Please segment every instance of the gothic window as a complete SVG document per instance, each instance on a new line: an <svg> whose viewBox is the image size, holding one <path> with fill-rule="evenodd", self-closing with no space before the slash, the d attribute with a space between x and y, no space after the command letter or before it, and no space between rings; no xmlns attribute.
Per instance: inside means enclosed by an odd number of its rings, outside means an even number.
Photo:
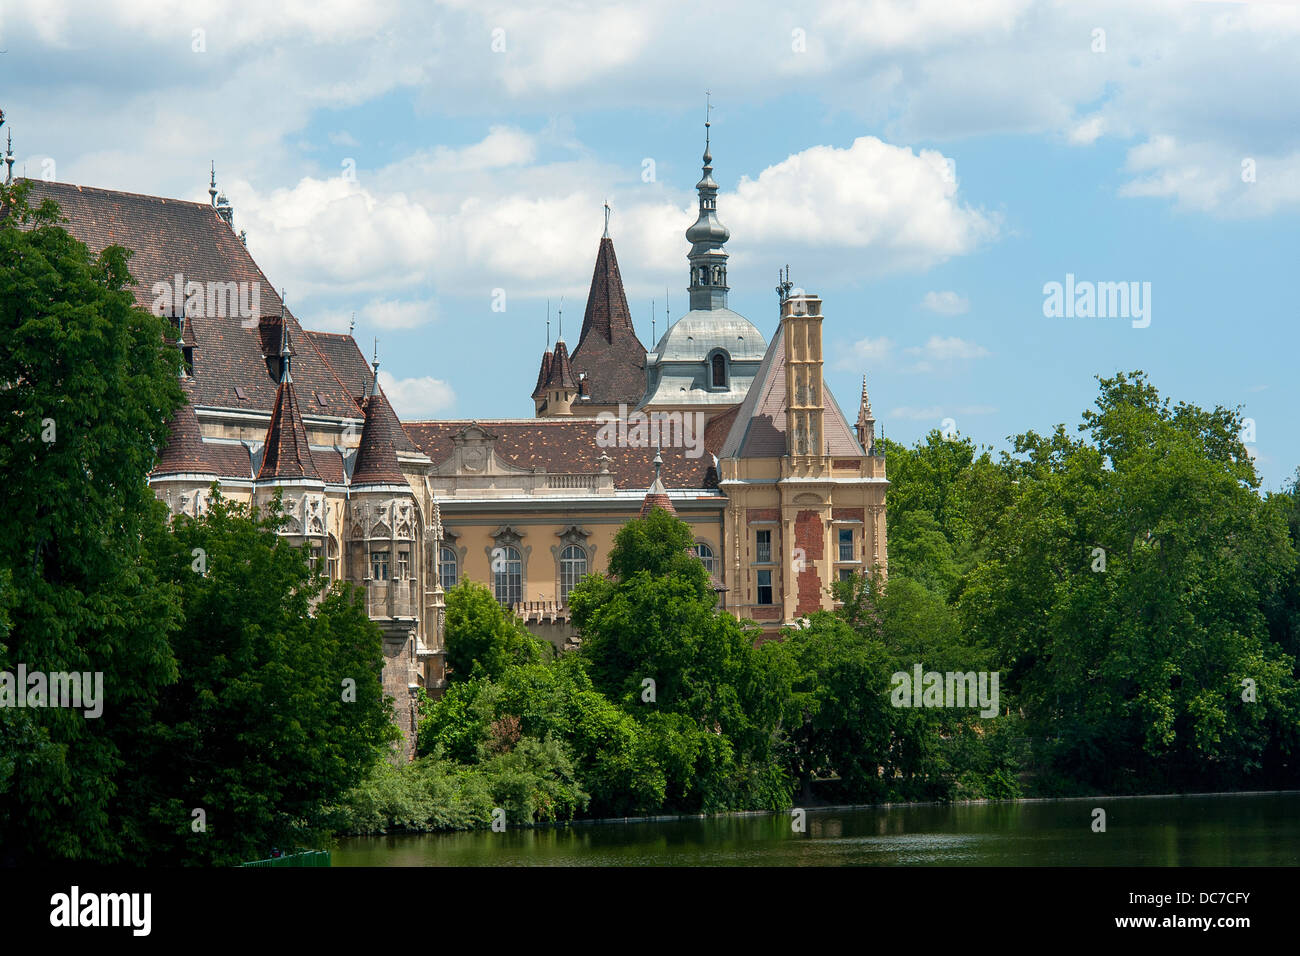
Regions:
<svg viewBox="0 0 1300 956"><path fill-rule="evenodd" d="M446 591L456 587L458 582L458 563L456 551L452 547L442 546L439 552L439 570L442 590Z"/></svg>
<svg viewBox="0 0 1300 956"><path fill-rule="evenodd" d="M321 566L321 555L322 549L319 541L309 541L309 564L313 572L320 570Z"/></svg>
<svg viewBox="0 0 1300 956"><path fill-rule="evenodd" d="M405 580L410 578L410 563L408 550L399 550L397 556L397 571L396 578L399 580Z"/></svg>
<svg viewBox="0 0 1300 956"><path fill-rule="evenodd" d="M327 570L329 578L331 581L340 579L339 566L339 561L340 555L338 542L334 535L329 535L327 542Z"/></svg>
<svg viewBox="0 0 1300 956"><path fill-rule="evenodd" d="M569 545L562 550L560 558L560 601L561 605L567 605L570 593L587 573L587 556L583 549L575 545Z"/></svg>
<svg viewBox="0 0 1300 956"><path fill-rule="evenodd" d="M763 605L771 605L773 601L772 571L766 570L757 572L757 594L758 604Z"/></svg>
<svg viewBox="0 0 1300 956"><path fill-rule="evenodd" d="M714 554L711 546L703 542L697 542L694 549L696 555L704 566L707 572L712 575L715 569L715 563Z"/></svg>
<svg viewBox="0 0 1300 956"><path fill-rule="evenodd" d="M728 385L727 378L726 357L721 353L715 353L712 357L711 362L712 386L718 388L726 388Z"/></svg>
<svg viewBox="0 0 1300 956"><path fill-rule="evenodd" d="M522 557L518 548L511 546L495 548L492 558L494 592L497 602L507 606L522 602Z"/></svg>
<svg viewBox="0 0 1300 956"><path fill-rule="evenodd" d="M372 551L370 555L371 561L372 578L377 581L386 581L389 577L389 562L390 552L386 551Z"/></svg>

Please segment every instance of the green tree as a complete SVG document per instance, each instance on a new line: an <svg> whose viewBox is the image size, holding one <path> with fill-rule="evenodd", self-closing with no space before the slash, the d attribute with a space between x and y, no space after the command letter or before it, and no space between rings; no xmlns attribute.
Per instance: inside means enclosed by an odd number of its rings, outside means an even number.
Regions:
<svg viewBox="0 0 1300 956"><path fill-rule="evenodd" d="M631 521L619 531L609 557L610 576L589 575L570 596L574 622L583 636L582 653L595 688L640 720L660 711L689 717L705 736L700 749L699 784L690 791L703 806L718 806L717 800L734 799L779 806L788 799L788 780L764 776L780 715L784 691L773 683L764 658L753 648L758 629L718 609L702 564L686 550L694 543L687 525L662 509L655 509L645 518Z"/></svg>
<svg viewBox="0 0 1300 956"><path fill-rule="evenodd" d="M165 512L144 481L168 433L168 418L184 399L176 378L180 354L164 342L164 322L134 305L126 250L112 245L96 256L59 226L56 204L48 200L34 211L26 203L26 186L0 187L0 450L6 504L0 511L0 618L0 671L89 672L103 675L102 715L92 719L73 709L0 707L0 846L9 860L121 860L129 835L114 810L120 780L155 696L177 676L167 638L182 616L174 589L149 566L143 544L163 526Z"/></svg>
<svg viewBox="0 0 1300 956"><path fill-rule="evenodd" d="M483 585L466 580L446 593L445 640L448 682L466 681L478 677L493 679L500 676L511 663L545 660L549 655L549 647L532 636L515 616L499 604L490 590Z"/></svg>
<svg viewBox="0 0 1300 956"><path fill-rule="evenodd" d="M398 736L382 686L382 637L355 589L338 583L322 594L326 581L310 567L306 552L275 533L282 520L278 498L264 517L217 494L204 518L181 517L156 542L159 566L175 580L183 596L184 623L173 639L181 680L160 693L153 726L134 743L131 780L124 786L124 801L136 826L132 841L140 860L228 865L266 856L273 847L318 846L328 835L327 807L358 783ZM193 810L202 810L206 828L195 832Z"/></svg>
<svg viewBox="0 0 1300 956"><path fill-rule="evenodd" d="M968 631L997 652L1004 682L1046 745L1051 766L1069 786L1142 788L1199 786L1240 787L1252 782L1296 778L1297 697L1293 660L1271 639L1265 610L1295 568L1296 557L1281 510L1260 499L1253 465L1238 437L1241 421L1236 411L1169 404L1139 372L1101 380L1100 397L1079 428L1088 438L1072 440L1061 426L1047 439L1031 433L1019 437L1007 468L1019 476L1014 500L994 530L987 559L971 574L960 603Z"/></svg>

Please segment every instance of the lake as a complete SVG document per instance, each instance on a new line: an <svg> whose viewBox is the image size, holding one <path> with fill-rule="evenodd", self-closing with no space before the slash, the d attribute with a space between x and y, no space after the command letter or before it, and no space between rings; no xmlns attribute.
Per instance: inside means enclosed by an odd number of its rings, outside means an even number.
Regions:
<svg viewBox="0 0 1300 956"><path fill-rule="evenodd" d="M1250 866L1300 866L1300 792L1281 793L1089 798L958 805L923 805L807 810L804 832L794 832L790 814L753 814L635 822L582 823L565 827L509 828L500 834L487 831L346 838L332 851L333 866ZM1106 810L1106 832L1093 832L1093 809Z"/></svg>

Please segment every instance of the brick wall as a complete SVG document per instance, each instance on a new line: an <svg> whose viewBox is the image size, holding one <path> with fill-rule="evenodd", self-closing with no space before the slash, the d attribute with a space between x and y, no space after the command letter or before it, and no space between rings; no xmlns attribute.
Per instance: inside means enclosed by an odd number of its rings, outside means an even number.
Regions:
<svg viewBox="0 0 1300 956"><path fill-rule="evenodd" d="M806 556L805 569L798 574L796 613L800 615L809 614L821 608L822 583L814 562L824 557L824 531L820 514L811 510L804 510L797 513L795 524L795 546L802 549Z"/></svg>
<svg viewBox="0 0 1300 956"><path fill-rule="evenodd" d="M832 508L832 519L838 521L846 521L850 520L865 521L865 509L861 508Z"/></svg>

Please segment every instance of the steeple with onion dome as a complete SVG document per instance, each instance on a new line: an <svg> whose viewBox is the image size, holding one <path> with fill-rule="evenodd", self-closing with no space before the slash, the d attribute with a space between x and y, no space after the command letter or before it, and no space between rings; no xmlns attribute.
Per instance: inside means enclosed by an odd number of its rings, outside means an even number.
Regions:
<svg viewBox="0 0 1300 956"><path fill-rule="evenodd" d="M712 107L706 104L706 145L703 157L703 175L697 186L699 201L697 221L687 229L685 236L692 245L688 254L692 277L689 285L690 305L692 310L727 309L727 286L726 264L728 257L724 247L730 236L729 230L718 220L717 211L718 184L714 180L710 145L708 111Z"/></svg>

